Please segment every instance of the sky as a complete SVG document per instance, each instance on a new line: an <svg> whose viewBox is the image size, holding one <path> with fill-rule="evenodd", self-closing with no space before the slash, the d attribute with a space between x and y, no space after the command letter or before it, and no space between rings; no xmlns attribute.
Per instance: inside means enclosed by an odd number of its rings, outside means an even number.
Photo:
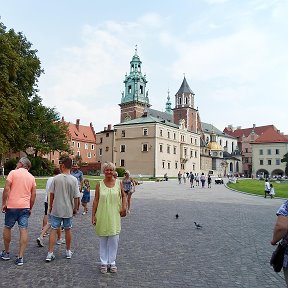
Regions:
<svg viewBox="0 0 288 288"><path fill-rule="evenodd" d="M245 128L273 124L282 132L288 135L287 120L288 72L288 39L287 35L288 19L288 1L284 0L156 0L137 1L59 0L40 1L36 0L20 0L8 1L0 0L0 20L8 29L12 28L18 32L22 32L38 51L38 56L45 73L41 75L38 85L39 93L45 106L54 107L61 117L73 123L80 118L80 124L89 125L91 121L97 133L109 124L118 124L120 120L120 109L121 93L124 89L125 74L130 72L130 63L137 47L137 52L142 62L142 73L146 75L150 103L153 109L164 111L169 89L173 108L175 104L175 95L180 87L184 76L195 95L195 106L199 109L201 121L212 124L221 130L230 125Z"/></svg>

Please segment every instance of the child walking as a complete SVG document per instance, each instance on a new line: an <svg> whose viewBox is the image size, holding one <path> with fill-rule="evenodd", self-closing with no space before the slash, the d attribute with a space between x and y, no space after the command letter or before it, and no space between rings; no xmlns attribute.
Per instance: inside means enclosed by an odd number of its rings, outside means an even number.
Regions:
<svg viewBox="0 0 288 288"><path fill-rule="evenodd" d="M81 201L82 205L84 209L83 213L81 214L84 215L88 212L88 208L87 206L90 201L90 184L88 179L84 179L83 186L83 191L82 189L83 195Z"/></svg>
<svg viewBox="0 0 288 288"><path fill-rule="evenodd" d="M271 200L275 195L275 191L273 185L274 184L270 184L270 191L269 196L270 194Z"/></svg>

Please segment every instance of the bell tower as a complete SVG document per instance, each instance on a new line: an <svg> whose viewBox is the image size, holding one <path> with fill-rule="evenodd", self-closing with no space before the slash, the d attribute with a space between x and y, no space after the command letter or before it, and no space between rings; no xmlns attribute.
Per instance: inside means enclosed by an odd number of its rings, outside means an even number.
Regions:
<svg viewBox="0 0 288 288"><path fill-rule="evenodd" d="M199 110L194 108L194 98L195 94L194 93L190 88L186 80L185 75L182 83L181 86L175 96L175 107L173 110L174 123L179 125L181 122L182 124L184 119L185 121L185 127L188 131L197 132L201 130L201 123L198 111Z"/></svg>
<svg viewBox="0 0 288 288"><path fill-rule="evenodd" d="M118 105L121 107L121 117L120 122L122 122L138 118L142 116L146 107L150 107L148 95L148 91L146 91L146 85L148 81L146 79L146 75L143 76L141 70L141 65L142 63L137 53L137 46L136 44L135 53L130 63L130 73L128 76L126 72L124 83L125 83L125 91L122 92L121 104Z"/></svg>

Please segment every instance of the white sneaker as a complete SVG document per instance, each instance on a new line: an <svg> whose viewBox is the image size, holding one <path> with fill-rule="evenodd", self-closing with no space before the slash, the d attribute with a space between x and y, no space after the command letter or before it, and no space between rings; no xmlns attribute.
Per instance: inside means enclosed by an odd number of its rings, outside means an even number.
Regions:
<svg viewBox="0 0 288 288"><path fill-rule="evenodd" d="M83 215L85 215L86 214L85 210L82 214Z"/></svg>
<svg viewBox="0 0 288 288"><path fill-rule="evenodd" d="M65 239L61 238L57 240L56 243L58 245L65 244L66 243Z"/></svg>
<svg viewBox="0 0 288 288"><path fill-rule="evenodd" d="M66 250L66 257L67 259L71 259L73 252L70 250Z"/></svg>

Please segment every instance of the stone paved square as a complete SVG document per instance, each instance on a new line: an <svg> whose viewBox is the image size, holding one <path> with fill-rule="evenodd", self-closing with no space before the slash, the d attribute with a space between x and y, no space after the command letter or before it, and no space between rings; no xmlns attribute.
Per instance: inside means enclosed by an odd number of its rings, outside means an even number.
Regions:
<svg viewBox="0 0 288 288"><path fill-rule="evenodd" d="M278 274L273 271L269 264L269 259L274 248L269 244L276 218L275 211L284 200L280 199L266 199L229 190L223 185L212 185L212 189L196 187L191 189L189 183L179 185L174 179L166 182L145 182L136 188L136 193L133 194L132 213L123 219L117 261L118 271L117 275L102 275L99 271L98 240L91 224L91 201L88 215L77 215L74 219L72 247L74 253L71 260L65 259L65 245L56 245L55 250L56 260L50 263L45 263L48 239L44 238L45 248L39 248L35 240L39 236L44 208L44 191L38 189L36 203L29 221L29 241L22 267L17 267L12 260L5 262L0 260L1 287L158 287L183 287L220 288L252 287L279 288L286 287L282 272ZM16 256L18 247L18 229L16 225L12 231L11 256ZM196 229L194 221L203 225L203 229ZM4 213L0 219L0 224L3 228ZM1 249L3 249L3 243L1 238ZM178 212L179 218L174 218Z"/></svg>

